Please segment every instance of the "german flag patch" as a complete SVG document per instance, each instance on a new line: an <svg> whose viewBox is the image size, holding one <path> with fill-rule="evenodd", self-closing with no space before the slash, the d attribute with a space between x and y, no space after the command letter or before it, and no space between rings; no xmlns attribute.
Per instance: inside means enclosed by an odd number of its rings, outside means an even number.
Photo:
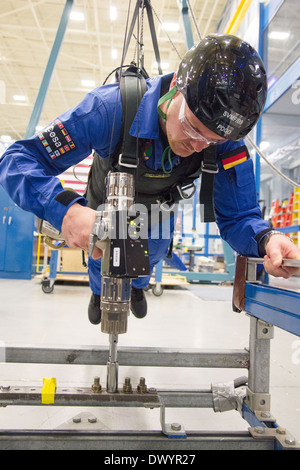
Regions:
<svg viewBox="0 0 300 470"><path fill-rule="evenodd" d="M227 170L237 165L246 161L250 158L249 155L248 150L246 146L243 146L221 155L222 162L224 170Z"/></svg>

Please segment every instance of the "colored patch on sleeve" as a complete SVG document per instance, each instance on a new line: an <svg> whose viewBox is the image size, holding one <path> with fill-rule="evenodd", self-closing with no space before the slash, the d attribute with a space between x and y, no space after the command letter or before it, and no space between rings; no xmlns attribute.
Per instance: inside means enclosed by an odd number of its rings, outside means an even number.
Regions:
<svg viewBox="0 0 300 470"><path fill-rule="evenodd" d="M60 157L66 153L68 153L76 149L76 146L69 132L64 125L58 118L47 127L43 131L38 134L38 136L42 144L48 153L50 158L53 160Z"/></svg>
<svg viewBox="0 0 300 470"><path fill-rule="evenodd" d="M250 158L249 155L248 150L246 146L243 146L221 155L222 162L224 170L227 170L237 165L246 161Z"/></svg>

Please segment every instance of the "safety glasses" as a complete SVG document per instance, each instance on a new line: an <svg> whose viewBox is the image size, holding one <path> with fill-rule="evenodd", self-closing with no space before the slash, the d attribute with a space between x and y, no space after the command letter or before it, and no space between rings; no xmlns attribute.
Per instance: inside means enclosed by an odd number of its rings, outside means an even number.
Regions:
<svg viewBox="0 0 300 470"><path fill-rule="evenodd" d="M211 140L208 139L201 134L199 130L195 129L192 125L187 119L185 114L185 110L186 102L184 98L183 96L183 98L179 113L179 120L181 124L182 129L186 136L188 136L190 139L202 141L206 143L208 145L213 145L220 144L226 142L226 140L225 139Z"/></svg>

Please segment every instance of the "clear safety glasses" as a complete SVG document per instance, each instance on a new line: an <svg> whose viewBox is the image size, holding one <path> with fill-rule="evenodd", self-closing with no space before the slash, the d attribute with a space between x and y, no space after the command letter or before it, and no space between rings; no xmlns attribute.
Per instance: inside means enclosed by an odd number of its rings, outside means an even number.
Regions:
<svg viewBox="0 0 300 470"><path fill-rule="evenodd" d="M188 136L190 139L203 141L204 142L208 145L213 145L220 144L226 142L226 139L210 140L208 139L201 134L199 130L195 129L187 119L185 113L186 100L183 97L181 107L179 113L179 120L181 124L182 129L186 136Z"/></svg>

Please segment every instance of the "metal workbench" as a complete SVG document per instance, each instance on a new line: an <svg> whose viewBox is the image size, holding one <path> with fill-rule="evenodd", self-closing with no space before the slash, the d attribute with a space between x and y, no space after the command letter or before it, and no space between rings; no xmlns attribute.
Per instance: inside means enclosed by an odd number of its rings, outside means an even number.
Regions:
<svg viewBox="0 0 300 470"><path fill-rule="evenodd" d="M256 266L262 261L238 256L233 297L233 310L251 315L249 350L212 350L157 348L139 348L123 347L117 352L120 366L137 366L199 368L226 368L243 370L240 375L248 371L248 377L239 377L231 383L217 384L206 390L161 390L148 387L143 378L136 390L127 384L121 385L116 393L109 393L92 377L90 387L56 387L53 393L53 403L46 405L42 404L43 388L34 386L2 386L0 390L0 406L48 406L121 407L158 409L161 413L157 431L135 431L63 430L10 430L0 429L0 449L91 449L114 450L173 450L180 451L210 449L300 449L300 443L285 429L280 426L272 415L269 385L270 357L270 345L275 325L300 337L300 293L275 288L256 280ZM75 365L107 365L108 348L83 346L78 348L25 346L6 345L2 355L7 363L62 364ZM166 423L166 408L209 408L217 412L239 412L249 425L249 432L236 432L231 429L226 432L189 431L184 429L184 423Z"/></svg>

